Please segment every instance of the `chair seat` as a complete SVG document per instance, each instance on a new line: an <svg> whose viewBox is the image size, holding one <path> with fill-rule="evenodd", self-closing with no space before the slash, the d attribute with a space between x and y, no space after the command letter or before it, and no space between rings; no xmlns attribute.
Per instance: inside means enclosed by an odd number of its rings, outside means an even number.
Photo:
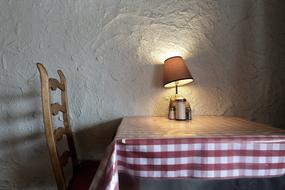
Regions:
<svg viewBox="0 0 285 190"><path fill-rule="evenodd" d="M69 190L88 190L93 178L100 163L100 161L85 161L80 164L80 169L77 175L72 178L69 184L68 189Z"/></svg>

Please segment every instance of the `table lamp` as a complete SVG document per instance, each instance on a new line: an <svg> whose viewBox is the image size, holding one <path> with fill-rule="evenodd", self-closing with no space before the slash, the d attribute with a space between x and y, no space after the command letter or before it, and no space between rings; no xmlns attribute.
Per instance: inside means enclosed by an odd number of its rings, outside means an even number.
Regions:
<svg viewBox="0 0 285 190"><path fill-rule="evenodd" d="M164 71L163 82L163 86L167 88L171 87L175 87L176 93L175 92L176 98L178 95L178 86L180 86L193 82L193 78L186 65L182 57L180 56L175 56L169 58L164 61Z"/></svg>
<svg viewBox="0 0 285 190"><path fill-rule="evenodd" d="M175 87L175 96L171 96L169 104L169 109L168 118L171 119L182 120L186 120L186 119L190 120L192 119L191 112L191 108L189 102L187 102L185 98L182 96L178 94L178 86L180 86L193 82L193 78L186 65L182 57L178 56L174 56L169 58L164 61L164 72L163 83L164 87L168 88L169 87Z"/></svg>

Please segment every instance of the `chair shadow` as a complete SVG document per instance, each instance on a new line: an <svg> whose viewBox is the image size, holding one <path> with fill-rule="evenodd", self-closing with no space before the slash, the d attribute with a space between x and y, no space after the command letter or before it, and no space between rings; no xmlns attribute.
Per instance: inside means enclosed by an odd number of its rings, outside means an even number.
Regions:
<svg viewBox="0 0 285 190"><path fill-rule="evenodd" d="M37 105L36 100L37 96L35 92L31 91L25 94L21 94L17 95L11 94L0 95L0 105L2 106L2 110L5 110L1 113L5 113L2 115L0 115L0 122L2 125L5 124L12 124L16 122L18 122L24 119L36 119L40 114L40 112L39 107L35 106ZM27 101L31 103L29 108L33 108L31 109L22 111L18 106L23 103L27 103Z"/></svg>
<svg viewBox="0 0 285 190"><path fill-rule="evenodd" d="M54 186L51 182L53 178L52 170L49 164L49 157L46 144L40 115L41 115L40 106L40 98L36 91L32 88L27 93L23 93L20 89L14 90L16 89L8 90L11 92L15 91L15 93L11 93L1 94L0 97L1 112L0 117L1 132L0 147L1 154L0 161L1 161L0 165L1 171L5 176L1 175L1 189L10 189L17 188L21 189L37 187L45 187Z"/></svg>
<svg viewBox="0 0 285 190"><path fill-rule="evenodd" d="M101 159L104 154L107 147L112 141L115 136L118 127L122 120L122 118L119 118L101 123L88 126L80 126L78 131L74 131L74 136L76 144L76 149L78 153L80 159L86 160L87 159L96 160Z"/></svg>

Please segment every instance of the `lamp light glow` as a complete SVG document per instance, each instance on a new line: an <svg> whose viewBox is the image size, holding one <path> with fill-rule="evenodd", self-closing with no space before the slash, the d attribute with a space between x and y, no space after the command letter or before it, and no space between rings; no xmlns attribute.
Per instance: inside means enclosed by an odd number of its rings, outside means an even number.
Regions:
<svg viewBox="0 0 285 190"><path fill-rule="evenodd" d="M186 53L182 50L177 48L174 50L169 50L169 47L167 52L167 50L166 50L162 53L160 53L159 58L160 62L163 63L164 63L165 60L171 57L179 56L183 57L187 55L185 55Z"/></svg>
<svg viewBox="0 0 285 190"><path fill-rule="evenodd" d="M169 88L174 87L177 85L178 86L186 85L187 84L193 82L193 79L182 79L178 81L174 81L164 85L165 88Z"/></svg>

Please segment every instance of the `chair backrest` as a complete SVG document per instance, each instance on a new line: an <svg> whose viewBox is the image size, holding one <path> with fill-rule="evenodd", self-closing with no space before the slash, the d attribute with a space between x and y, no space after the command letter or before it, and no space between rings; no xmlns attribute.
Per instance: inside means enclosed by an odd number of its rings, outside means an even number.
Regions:
<svg viewBox="0 0 285 190"><path fill-rule="evenodd" d="M67 189L67 181L66 181L63 168L67 165L69 157L71 158L73 169L73 175L77 172L79 166L73 139L72 132L70 126L68 111L68 104L66 86L66 79L62 71L60 70L57 71L60 81L56 79L52 78L48 78L48 74L45 68L41 63L37 63L37 67L40 73L41 85L42 108L44 125L46 138L53 170L55 177L58 189L63 190ZM65 151L62 155L59 155L59 151L57 146L57 142L61 140L65 135L66 137L69 150ZM53 125L53 116L57 115L60 112L62 112L63 120L63 126L55 129ZM51 103L51 91L54 91L58 89L61 91L61 104L57 103Z"/></svg>

